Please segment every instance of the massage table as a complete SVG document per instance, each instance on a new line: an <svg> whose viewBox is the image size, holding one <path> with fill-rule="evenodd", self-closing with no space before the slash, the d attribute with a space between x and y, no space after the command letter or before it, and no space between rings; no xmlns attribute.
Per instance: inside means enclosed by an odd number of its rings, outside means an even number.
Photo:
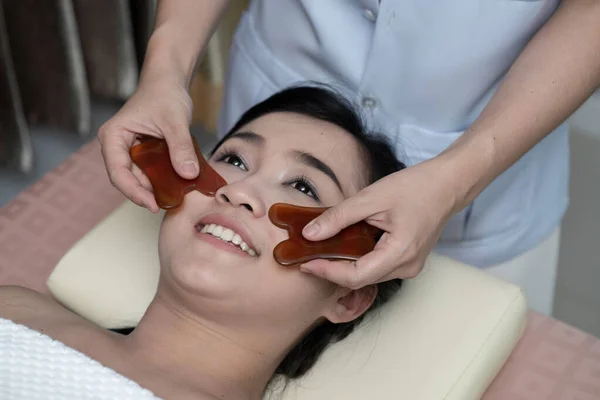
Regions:
<svg viewBox="0 0 600 400"><path fill-rule="evenodd" d="M100 153L99 143L94 139L33 185L0 209L0 285L19 285L50 295L46 283L53 269L69 249L83 236L126 200L109 182ZM527 312L524 332L514 350L483 396L484 400L600 400L600 339L562 322L534 312Z"/></svg>

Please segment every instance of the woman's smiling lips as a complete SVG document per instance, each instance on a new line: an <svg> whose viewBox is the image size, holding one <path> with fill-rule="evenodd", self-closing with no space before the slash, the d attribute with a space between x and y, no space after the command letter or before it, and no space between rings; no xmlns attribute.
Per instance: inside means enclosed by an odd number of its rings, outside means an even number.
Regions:
<svg viewBox="0 0 600 400"><path fill-rule="evenodd" d="M210 214L200 219L194 228L198 237L214 245L219 248L241 255L254 257L260 255L243 226L233 219L223 214Z"/></svg>

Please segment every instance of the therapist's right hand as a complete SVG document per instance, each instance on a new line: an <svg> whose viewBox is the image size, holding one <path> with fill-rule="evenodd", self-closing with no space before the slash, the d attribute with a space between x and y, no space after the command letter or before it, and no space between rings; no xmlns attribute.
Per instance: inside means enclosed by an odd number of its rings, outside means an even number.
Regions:
<svg viewBox="0 0 600 400"><path fill-rule="evenodd" d="M139 168L132 162L129 151L131 147L137 143L140 136L149 136L166 139L174 169L182 178L191 179L197 177L199 168L189 129L192 112L192 100L184 87L172 82L157 81L151 82L141 82L135 93L118 112L99 129L98 137L109 178L112 184L128 198L136 204L146 208L155 213L160 210L154 198L149 180Z"/></svg>

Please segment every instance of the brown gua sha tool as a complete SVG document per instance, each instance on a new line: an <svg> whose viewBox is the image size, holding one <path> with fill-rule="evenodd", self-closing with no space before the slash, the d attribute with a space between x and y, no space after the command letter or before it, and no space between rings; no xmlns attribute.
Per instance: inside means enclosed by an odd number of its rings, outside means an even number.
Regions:
<svg viewBox="0 0 600 400"><path fill-rule="evenodd" d="M188 180L179 176L173 168L171 162L166 141L155 138L144 138L140 144L133 146L130 151L130 155L133 161L147 176L153 188L156 201L158 206L163 209L170 209L180 206L185 195L193 190L197 190L207 196L214 196L217 190L226 184L225 180L210 166L202 154L196 141L192 136L195 151L199 162L199 176L193 180Z"/></svg>
<svg viewBox="0 0 600 400"><path fill-rule="evenodd" d="M276 246L272 255L278 263L285 266L296 265L316 259L345 260L355 260L371 251L376 243L376 237L383 232L364 222L351 225L330 239L316 242L305 240L302 235L302 229L312 220L323 213L327 208L302 207L289 204L277 203L270 208L269 217L273 224L288 231L290 237ZM185 195L195 189L207 196L214 196L217 190L226 184L225 180L210 166L203 156L195 139L192 137L201 172L195 180L188 180L180 177L172 167L167 145L163 139L145 138L139 144L132 147L130 153L133 162L146 174L152 185L158 206L163 209L170 209L178 207L182 204Z"/></svg>
<svg viewBox="0 0 600 400"><path fill-rule="evenodd" d="M322 241L309 241L302 236L302 230L312 220L323 213L327 208L304 207L280 203L272 205L269 211L269 217L275 225L288 231L290 237L276 246L273 253L275 260L284 266L301 264L316 259L343 260L356 261L362 256L373 250L377 241L377 237L383 233L381 230L362 221L345 228L333 237Z"/></svg>

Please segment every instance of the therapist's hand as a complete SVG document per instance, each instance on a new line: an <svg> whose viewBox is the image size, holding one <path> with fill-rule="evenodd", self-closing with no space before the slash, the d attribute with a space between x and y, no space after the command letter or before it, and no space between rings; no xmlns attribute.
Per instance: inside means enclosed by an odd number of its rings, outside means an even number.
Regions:
<svg viewBox="0 0 600 400"><path fill-rule="evenodd" d="M108 175L112 184L134 203L156 213L159 209L154 198L149 180L137 166L132 163L129 152L139 136L145 135L165 139L168 146L173 166L179 175L188 179L194 179L198 174L199 168L189 129L192 111L192 100L184 87L173 82L155 81L142 81L134 94L114 117L105 123L100 129L98 135Z"/></svg>
<svg viewBox="0 0 600 400"><path fill-rule="evenodd" d="M443 165L436 158L387 176L368 187L338 205L329 209L306 226L303 235L310 240L322 240L331 237L347 226L362 220L385 231L373 250L355 262L319 260L314 260L300 266L301 270L351 289L357 289L367 285L398 278L413 278L422 270L427 257L436 243L446 223L453 214L457 202L455 190L440 172ZM319 228L313 235L310 226Z"/></svg>

